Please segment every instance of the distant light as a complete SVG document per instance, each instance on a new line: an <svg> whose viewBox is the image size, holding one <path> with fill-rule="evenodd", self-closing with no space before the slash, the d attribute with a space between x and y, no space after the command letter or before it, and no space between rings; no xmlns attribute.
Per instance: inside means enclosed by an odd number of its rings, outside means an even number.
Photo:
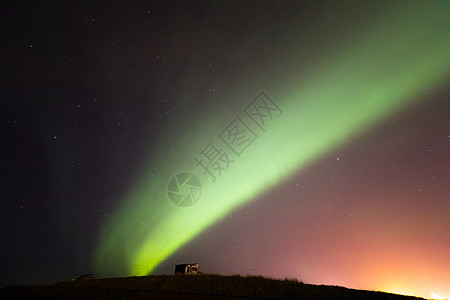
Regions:
<svg viewBox="0 0 450 300"><path fill-rule="evenodd" d="M449 299L444 297L443 297L437 294L432 292L431 294L434 300L435 299Z"/></svg>

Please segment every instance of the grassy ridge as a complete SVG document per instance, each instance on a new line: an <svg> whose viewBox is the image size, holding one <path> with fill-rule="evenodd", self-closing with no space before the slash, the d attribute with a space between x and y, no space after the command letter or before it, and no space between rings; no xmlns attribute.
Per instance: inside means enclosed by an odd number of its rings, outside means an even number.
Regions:
<svg viewBox="0 0 450 300"><path fill-rule="evenodd" d="M98 279L94 280L62 282L46 285L42 287L11 287L0 290L0 299L130 299L228 299L303 299L307 300L326 299L388 299L409 300L422 298L411 297L379 292L348 289L342 287L304 284L295 280L277 280L252 276L245 277L237 276L226 276L203 274L194 276L170 275Z"/></svg>

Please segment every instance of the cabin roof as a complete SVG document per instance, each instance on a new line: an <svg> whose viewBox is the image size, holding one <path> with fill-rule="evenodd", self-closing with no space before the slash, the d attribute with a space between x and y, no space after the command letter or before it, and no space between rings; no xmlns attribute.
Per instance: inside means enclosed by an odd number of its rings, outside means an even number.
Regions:
<svg viewBox="0 0 450 300"><path fill-rule="evenodd" d="M180 266L195 265L199 265L199 263L185 263L183 264L177 264L174 266Z"/></svg>

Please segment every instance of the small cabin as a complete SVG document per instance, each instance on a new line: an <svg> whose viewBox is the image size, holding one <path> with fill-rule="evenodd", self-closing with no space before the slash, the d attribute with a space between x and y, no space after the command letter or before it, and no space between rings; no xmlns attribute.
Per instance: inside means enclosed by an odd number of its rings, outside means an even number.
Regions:
<svg viewBox="0 0 450 300"><path fill-rule="evenodd" d="M199 273L199 264L197 263L192 263L190 264L181 264L175 265L175 274L189 275L193 275L201 273L200 271Z"/></svg>
<svg viewBox="0 0 450 300"><path fill-rule="evenodd" d="M76 279L72 279L72 281L77 280L94 280L94 277L92 273L88 273L90 274L84 274L80 276Z"/></svg>

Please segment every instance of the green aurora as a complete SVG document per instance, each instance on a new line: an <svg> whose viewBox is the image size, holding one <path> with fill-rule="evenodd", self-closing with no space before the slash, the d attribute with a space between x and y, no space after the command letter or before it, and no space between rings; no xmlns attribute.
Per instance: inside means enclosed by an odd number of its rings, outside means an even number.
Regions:
<svg viewBox="0 0 450 300"><path fill-rule="evenodd" d="M431 88L439 87L450 72L450 39L447 34L449 24L444 12L449 10L448 4L441 3L441 7L432 7L425 2L418 2L415 16L397 17L405 13L401 7L392 8L383 15L379 15L376 23L358 29L362 37L355 41L348 41L339 52L334 46L327 54L330 58L324 63L310 71L307 80L297 75L286 76L278 91L265 90L283 111L282 115L274 117L267 125L266 131L256 131L259 137L239 157L229 152L230 159L235 160L215 182L208 180L193 159L211 140L221 148L225 149L218 136L223 129L237 116L244 118L243 108L254 99L248 97L225 112L221 111L211 112L222 116L222 122L213 122L213 117L207 116L184 128L172 149L152 150L152 156L146 164L150 167L130 189L108 224L101 230L99 246L95 253L94 262L98 273L108 275L145 275L151 272L158 264L210 226L244 204L256 199L260 195L301 170L331 150L344 144L379 123L390 118L397 112L414 104ZM183 208L173 205L167 198L167 184L174 175L181 172L189 172L196 175L202 182L202 196L195 205ZM156 165L159 174L151 178ZM254 98L259 91L253 91Z"/></svg>

